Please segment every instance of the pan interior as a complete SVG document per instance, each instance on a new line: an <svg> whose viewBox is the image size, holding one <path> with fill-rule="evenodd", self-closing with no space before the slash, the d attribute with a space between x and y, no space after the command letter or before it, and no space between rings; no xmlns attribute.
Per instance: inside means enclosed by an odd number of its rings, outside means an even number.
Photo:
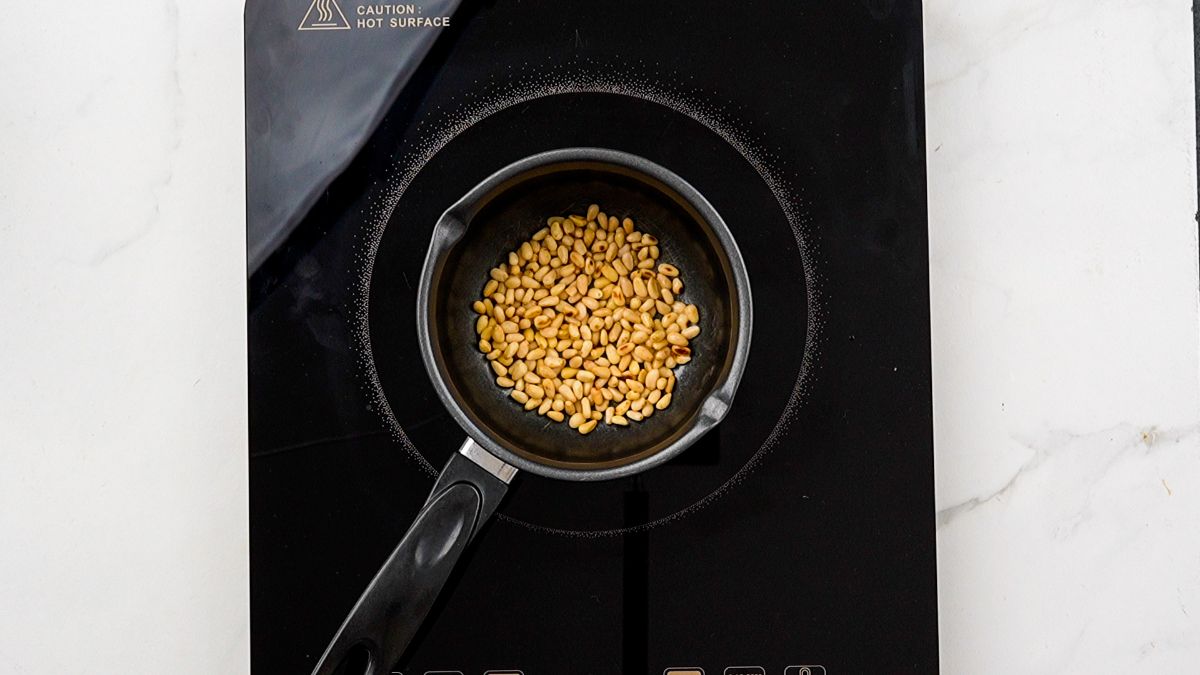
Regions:
<svg viewBox="0 0 1200 675"><path fill-rule="evenodd" d="M725 379L733 363L739 311L730 263L712 228L682 196L657 180L629 168L597 162L573 162L536 169L507 181L480 201L481 206L467 216L466 232L448 253L434 277L429 306L430 336L436 365L461 411L501 446L515 454L544 465L577 470L596 470L626 465L664 450L689 429L707 395ZM659 238L662 260L678 267L685 284L682 300L699 306L701 333L691 342L693 360L675 369L677 381L671 406L644 421L623 428L600 425L585 437L569 427L525 410L497 385L484 355L477 350L472 303L480 297L490 269L542 227L548 217L585 212L590 203L598 203L607 214L633 218L638 228Z"/></svg>

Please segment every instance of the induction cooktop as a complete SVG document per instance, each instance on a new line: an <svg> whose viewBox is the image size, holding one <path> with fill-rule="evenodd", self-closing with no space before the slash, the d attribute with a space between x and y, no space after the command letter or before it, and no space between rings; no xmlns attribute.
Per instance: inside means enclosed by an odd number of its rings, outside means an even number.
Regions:
<svg viewBox="0 0 1200 675"><path fill-rule="evenodd" d="M920 3L897 1L728 3L693 0L654 2L434 2L379 5L345 0L249 0L246 9L252 664L255 673L307 673L423 504L441 467L466 439L423 369L415 324L418 284L434 225L443 212L485 177L521 158L562 147L601 147L637 154L683 177L720 212L740 248L753 290L754 337L737 397L723 422L678 457L635 477L579 484L519 473L492 522L475 538L404 657L378 673L695 673L933 673L938 668Z"/></svg>

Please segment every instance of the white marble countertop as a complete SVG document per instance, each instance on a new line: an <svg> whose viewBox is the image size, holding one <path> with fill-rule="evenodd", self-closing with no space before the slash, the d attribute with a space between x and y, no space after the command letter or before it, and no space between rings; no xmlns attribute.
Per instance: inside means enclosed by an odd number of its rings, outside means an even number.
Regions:
<svg viewBox="0 0 1200 675"><path fill-rule="evenodd" d="M1200 663L1200 385L1192 17L1189 2L1004 0L972 2L929 1L925 9L928 149L942 672L950 673L1194 673ZM0 330L0 673L243 673L248 671L244 230L241 5L237 1L143 0L118 5L14 3L0 32L0 309L5 319Z"/></svg>

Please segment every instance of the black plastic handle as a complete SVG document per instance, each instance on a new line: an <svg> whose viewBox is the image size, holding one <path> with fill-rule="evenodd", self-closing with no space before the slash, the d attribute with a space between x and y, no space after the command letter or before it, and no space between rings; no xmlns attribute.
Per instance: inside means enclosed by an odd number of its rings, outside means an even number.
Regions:
<svg viewBox="0 0 1200 675"><path fill-rule="evenodd" d="M448 461L424 506L398 545L370 583L345 620L313 671L313 675L384 675L400 658L423 622L450 573L470 541L492 514L506 492L508 481L516 471L469 441Z"/></svg>

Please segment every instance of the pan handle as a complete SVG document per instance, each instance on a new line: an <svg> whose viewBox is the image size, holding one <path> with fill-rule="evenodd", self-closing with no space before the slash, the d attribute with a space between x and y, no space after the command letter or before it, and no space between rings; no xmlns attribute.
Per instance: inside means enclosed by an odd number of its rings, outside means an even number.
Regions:
<svg viewBox="0 0 1200 675"><path fill-rule="evenodd" d="M385 675L400 658L424 620L454 566L469 542L489 518L503 497L516 470L468 439L446 464L424 506L402 539L352 609L313 671L313 675Z"/></svg>

